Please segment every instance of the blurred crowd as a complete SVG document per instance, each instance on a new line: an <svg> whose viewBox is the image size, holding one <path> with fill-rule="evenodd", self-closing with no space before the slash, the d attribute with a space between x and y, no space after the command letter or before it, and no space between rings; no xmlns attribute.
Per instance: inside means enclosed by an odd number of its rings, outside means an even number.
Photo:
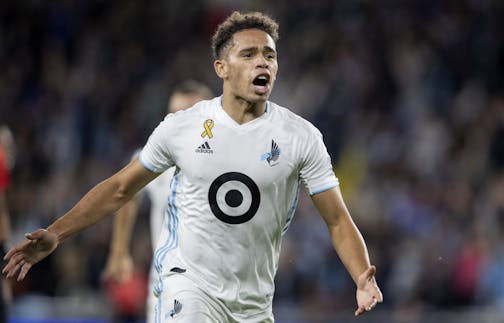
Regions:
<svg viewBox="0 0 504 323"><path fill-rule="evenodd" d="M435 1L429 0L333 1L202 0L182 1L89 0L25 1L4 0L0 2L0 124L7 124L14 135L18 152L7 195L15 240L21 240L23 233L47 224L67 211L87 190L125 164L134 150L142 146L163 115L171 89L178 83L189 78L205 82L217 93L221 93L220 82L213 70L209 39L218 23L233 10L259 10L270 14L280 22L279 73L272 100L297 112L315 124L322 132L349 208L366 239L386 301L381 307L398 313L416 313L420 323L423 309L490 305L504 313L504 19L504 2L496 0ZM307 195L302 193L292 226L285 236L277 279L276 306L291 306L312 313L351 309L355 306L354 285L335 254L326 229ZM65 242L53 256L36 266L25 282L14 284L14 300L31 293L55 296L82 293L106 293L100 276L108 250L111 223L109 219ZM147 272L150 261L147 212L138 221L133 246L139 272ZM143 315L142 309L121 309L131 315Z"/></svg>

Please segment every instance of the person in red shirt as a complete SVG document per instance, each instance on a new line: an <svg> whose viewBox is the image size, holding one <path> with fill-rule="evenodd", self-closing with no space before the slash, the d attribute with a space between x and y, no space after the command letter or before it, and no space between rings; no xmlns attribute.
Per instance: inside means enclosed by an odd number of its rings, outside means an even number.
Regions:
<svg viewBox="0 0 504 323"><path fill-rule="evenodd" d="M5 126L0 126L0 248L2 259L5 254L7 244L10 238L10 221L6 199L6 190L9 183L9 170L13 167L14 161L14 144L13 137L9 129ZM0 293L0 323L7 322L7 305L11 297L11 290L8 280L3 277L1 278Z"/></svg>

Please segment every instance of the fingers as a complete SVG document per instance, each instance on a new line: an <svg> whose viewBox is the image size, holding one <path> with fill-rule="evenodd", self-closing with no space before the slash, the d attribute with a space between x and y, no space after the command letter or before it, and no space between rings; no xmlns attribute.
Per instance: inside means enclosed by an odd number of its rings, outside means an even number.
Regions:
<svg viewBox="0 0 504 323"><path fill-rule="evenodd" d="M373 301L372 302L366 309L366 311L369 311L373 309L377 305L378 301L375 297L373 297Z"/></svg>
<svg viewBox="0 0 504 323"><path fill-rule="evenodd" d="M377 299L377 298L373 296L372 301L368 304L364 306L359 306L359 308L354 312L355 316L358 316L366 312L368 312L375 308L377 304L377 303L382 302Z"/></svg>
<svg viewBox="0 0 504 323"><path fill-rule="evenodd" d="M24 252L27 246L33 243L33 240L25 240L10 249L4 257L4 260L8 261L2 270L2 274L6 275L7 278L11 278L15 276L19 273L18 277L18 281L25 277L27 272L31 266L26 260Z"/></svg>
<svg viewBox="0 0 504 323"><path fill-rule="evenodd" d="M359 307L355 312L354 315L357 316L358 316L364 313L365 311L363 307Z"/></svg>
<svg viewBox="0 0 504 323"><path fill-rule="evenodd" d="M383 295L380 290L375 280L376 268L375 266L370 266L359 276L357 296L358 309L355 312L355 317L371 310L379 303L383 303Z"/></svg>
<svg viewBox="0 0 504 323"><path fill-rule="evenodd" d="M378 287L377 294L378 295L374 296L376 299L378 303L382 303L383 301L383 295Z"/></svg>
<svg viewBox="0 0 504 323"><path fill-rule="evenodd" d="M24 262L21 266L21 269L17 279L18 282L23 280L26 276L28 272L32 265L28 263Z"/></svg>
<svg viewBox="0 0 504 323"><path fill-rule="evenodd" d="M17 253L13 255L12 255L2 271L4 273L6 273L12 271L22 259L22 255L21 253Z"/></svg>
<svg viewBox="0 0 504 323"><path fill-rule="evenodd" d="M30 233L26 233L25 236L26 240L18 244L10 249L6 254L3 259L8 261L2 270L2 274L5 274L7 278L14 278L17 274L17 280L19 281L23 280L28 272L32 266L37 260L32 261L27 259L32 259L30 255L30 250L34 251L33 246L39 242L39 239L43 239L47 231L43 229L39 229Z"/></svg>
<svg viewBox="0 0 504 323"><path fill-rule="evenodd" d="M26 263L26 262L22 253L17 253L10 258L9 261L5 267L3 268L2 272L4 275L5 273L7 278L11 278L15 276L22 268Z"/></svg>
<svg viewBox="0 0 504 323"><path fill-rule="evenodd" d="M5 255L3 258L3 260L9 260L13 255L19 251L19 247L15 246L16 247L11 248Z"/></svg>
<svg viewBox="0 0 504 323"><path fill-rule="evenodd" d="M7 252L3 259L6 260L8 260L15 254L22 251L22 249L24 249L26 245L27 245L31 242L26 240L13 247Z"/></svg>
<svg viewBox="0 0 504 323"><path fill-rule="evenodd" d="M30 240L26 240L11 248L6 254L3 259L8 261L2 270L2 274L5 274L7 278L11 278L15 276L19 272L21 268L26 262L24 258L23 251L31 242Z"/></svg>
<svg viewBox="0 0 504 323"><path fill-rule="evenodd" d="M26 233L25 236L27 240L24 241L16 245L9 250L6 254L3 259L7 260L13 256L15 254L22 251L22 250L26 248L26 246L34 242L41 235L35 233L40 230L38 230L32 233Z"/></svg>

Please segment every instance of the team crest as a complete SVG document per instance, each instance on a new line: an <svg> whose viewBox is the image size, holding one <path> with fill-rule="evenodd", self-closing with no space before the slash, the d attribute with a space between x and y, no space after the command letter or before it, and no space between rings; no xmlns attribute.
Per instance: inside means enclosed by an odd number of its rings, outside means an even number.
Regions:
<svg viewBox="0 0 504 323"><path fill-rule="evenodd" d="M174 301L173 308L165 314L165 319L172 318L176 317L175 316L181 312L182 308L183 307L181 302L176 299Z"/></svg>
<svg viewBox="0 0 504 323"><path fill-rule="evenodd" d="M281 150L278 145L274 140L272 140L271 145L271 151L263 154L262 156L261 154L261 160L265 160L268 162L269 166L274 166L279 163L278 162L281 152Z"/></svg>

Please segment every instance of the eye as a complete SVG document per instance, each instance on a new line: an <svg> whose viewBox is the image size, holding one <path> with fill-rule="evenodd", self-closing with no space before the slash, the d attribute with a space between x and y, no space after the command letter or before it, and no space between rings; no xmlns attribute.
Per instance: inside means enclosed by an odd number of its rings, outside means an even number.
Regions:
<svg viewBox="0 0 504 323"><path fill-rule="evenodd" d="M276 59L276 55L275 52L267 52L263 55L265 55L266 59L271 60L272 60Z"/></svg>
<svg viewBox="0 0 504 323"><path fill-rule="evenodd" d="M246 58L251 58L253 56L251 52L244 52L242 56Z"/></svg>

